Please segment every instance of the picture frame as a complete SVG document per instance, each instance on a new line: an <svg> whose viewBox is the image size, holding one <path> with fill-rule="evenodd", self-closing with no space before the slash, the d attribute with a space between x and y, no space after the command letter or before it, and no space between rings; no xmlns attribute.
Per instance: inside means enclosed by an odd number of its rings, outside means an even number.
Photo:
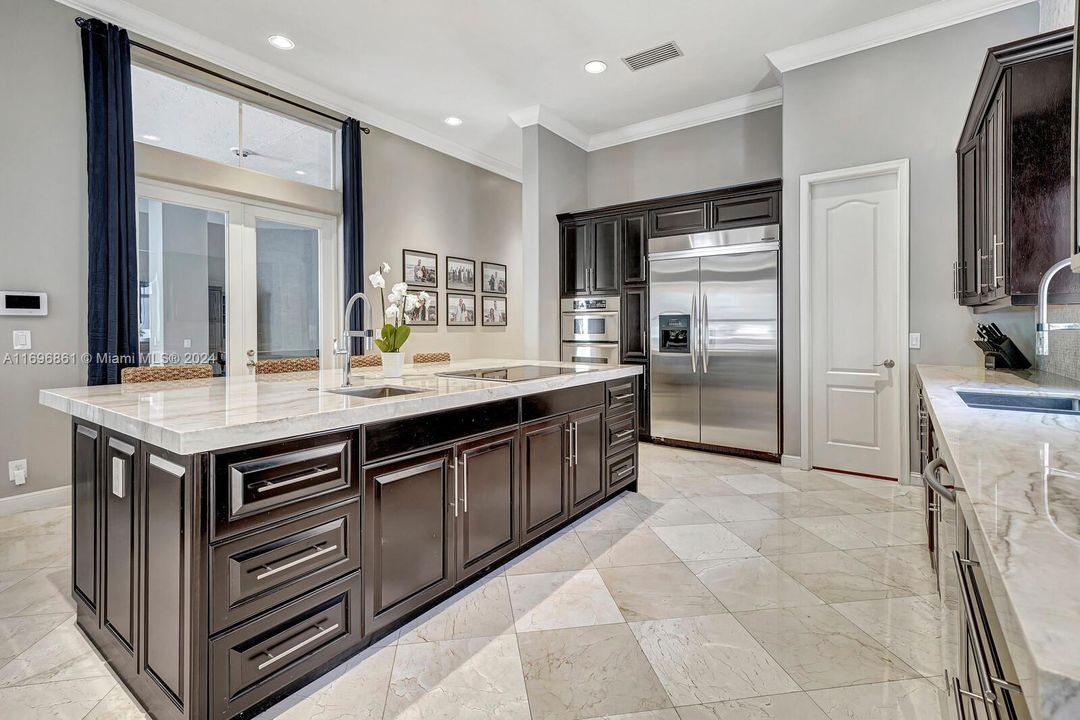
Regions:
<svg viewBox="0 0 1080 720"><path fill-rule="evenodd" d="M466 292L475 292L475 261L470 259L451 256L446 256L445 260L446 264L445 272L447 291L452 290Z"/></svg>
<svg viewBox="0 0 1080 720"><path fill-rule="evenodd" d="M425 291L428 296L428 301L426 306L420 306L411 313L406 313L406 321L409 326L433 326L438 325L438 292L430 291ZM408 295L419 295L419 293L410 291Z"/></svg>
<svg viewBox="0 0 1080 720"><path fill-rule="evenodd" d="M446 323L447 327L464 326L476 326L476 295L446 292Z"/></svg>
<svg viewBox="0 0 1080 720"><path fill-rule="evenodd" d="M507 294L507 266L499 263L483 262L481 276L481 291L490 294Z"/></svg>
<svg viewBox="0 0 1080 720"><path fill-rule="evenodd" d="M410 287L433 288L438 287L437 264L438 255L434 253L403 249L402 254L402 278Z"/></svg>
<svg viewBox="0 0 1080 720"><path fill-rule="evenodd" d="M501 327L507 325L507 296L490 296L484 295L482 298L482 325L490 327Z"/></svg>

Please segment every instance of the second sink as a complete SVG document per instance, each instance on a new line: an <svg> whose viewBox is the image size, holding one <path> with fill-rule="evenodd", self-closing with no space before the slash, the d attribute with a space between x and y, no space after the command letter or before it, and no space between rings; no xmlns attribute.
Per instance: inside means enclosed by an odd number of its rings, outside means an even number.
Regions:
<svg viewBox="0 0 1080 720"><path fill-rule="evenodd" d="M411 388L399 386L367 386L365 387L343 387L326 391L332 393L370 399L382 399L422 392L424 392L424 389Z"/></svg>
<svg viewBox="0 0 1080 720"><path fill-rule="evenodd" d="M1053 413L1061 414L1080 415L1080 398L1056 396L1045 396L967 391L963 390L956 390L957 394L969 407L987 409Z"/></svg>

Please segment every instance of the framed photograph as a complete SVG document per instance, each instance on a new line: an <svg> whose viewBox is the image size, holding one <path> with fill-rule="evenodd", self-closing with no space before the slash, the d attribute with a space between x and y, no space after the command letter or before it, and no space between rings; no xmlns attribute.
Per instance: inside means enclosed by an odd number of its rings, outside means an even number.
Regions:
<svg viewBox="0 0 1080 720"><path fill-rule="evenodd" d="M418 301L413 311L405 313L407 324L414 326L430 326L438 324L438 311L437 292L425 291L427 296L427 302L420 300L419 293L409 293L410 295L417 296Z"/></svg>
<svg viewBox="0 0 1080 720"><path fill-rule="evenodd" d="M482 296L482 325L487 326L503 326L507 325L507 297L496 297Z"/></svg>
<svg viewBox="0 0 1080 720"><path fill-rule="evenodd" d="M475 292L475 262L469 259L446 256L446 286L448 290Z"/></svg>
<svg viewBox="0 0 1080 720"><path fill-rule="evenodd" d="M405 249L403 253L403 279L409 286L424 287L438 287L437 274L437 254Z"/></svg>
<svg viewBox="0 0 1080 720"><path fill-rule="evenodd" d="M506 294L507 290L507 269L505 265L494 263L482 262L482 283L481 292L490 293Z"/></svg>
<svg viewBox="0 0 1080 720"><path fill-rule="evenodd" d="M476 299L474 295L470 295L448 292L446 315L448 326L474 326L476 322Z"/></svg>

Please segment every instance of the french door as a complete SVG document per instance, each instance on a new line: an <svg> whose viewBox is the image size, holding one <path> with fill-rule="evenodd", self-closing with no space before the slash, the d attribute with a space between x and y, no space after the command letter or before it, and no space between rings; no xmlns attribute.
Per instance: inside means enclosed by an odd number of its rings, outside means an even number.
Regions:
<svg viewBox="0 0 1080 720"><path fill-rule="evenodd" d="M139 217L140 347L146 364L212 363L216 374L240 375L253 374L256 360L298 357L319 357L324 368L333 364L331 345L341 302L338 263L337 223L334 217L243 201L219 194L198 192L143 180L137 186Z"/></svg>

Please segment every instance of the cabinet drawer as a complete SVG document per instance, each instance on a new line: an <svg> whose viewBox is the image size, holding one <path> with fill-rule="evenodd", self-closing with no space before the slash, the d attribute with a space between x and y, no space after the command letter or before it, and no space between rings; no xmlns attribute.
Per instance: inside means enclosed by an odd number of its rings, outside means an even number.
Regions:
<svg viewBox="0 0 1080 720"><path fill-rule="evenodd" d="M607 435L607 455L610 456L631 448L637 443L637 414L631 413L615 418L611 418L606 421Z"/></svg>
<svg viewBox="0 0 1080 720"><path fill-rule="evenodd" d="M214 475L213 489L215 513L212 537L216 540L358 496L359 490L355 460L356 446L355 431L345 431L275 443L217 455L213 457Z"/></svg>
<svg viewBox="0 0 1080 720"><path fill-rule="evenodd" d="M779 192L774 192L746 195L711 202L711 229L728 229L758 225L774 224L779 222Z"/></svg>
<svg viewBox="0 0 1080 720"><path fill-rule="evenodd" d="M689 204L650 211L649 215L650 237L682 234L706 230L707 220L706 202L698 202Z"/></svg>
<svg viewBox="0 0 1080 720"><path fill-rule="evenodd" d="M218 718L235 716L282 691L293 682L306 680L306 676L358 644L361 634L360 579L354 573L303 600L295 602L225 634L210 643L210 691L211 715Z"/></svg>
<svg viewBox="0 0 1080 720"><path fill-rule="evenodd" d="M621 490L638 479L638 455L636 447L630 451L611 458L607 461L607 495L609 496Z"/></svg>
<svg viewBox="0 0 1080 720"><path fill-rule="evenodd" d="M607 414L609 418L634 411L637 406L637 387L639 380L638 375L606 383L606 404Z"/></svg>
<svg viewBox="0 0 1080 720"><path fill-rule="evenodd" d="M221 544L211 550L211 631L216 632L290 600L360 567L360 522L359 501L353 501L283 525Z"/></svg>

